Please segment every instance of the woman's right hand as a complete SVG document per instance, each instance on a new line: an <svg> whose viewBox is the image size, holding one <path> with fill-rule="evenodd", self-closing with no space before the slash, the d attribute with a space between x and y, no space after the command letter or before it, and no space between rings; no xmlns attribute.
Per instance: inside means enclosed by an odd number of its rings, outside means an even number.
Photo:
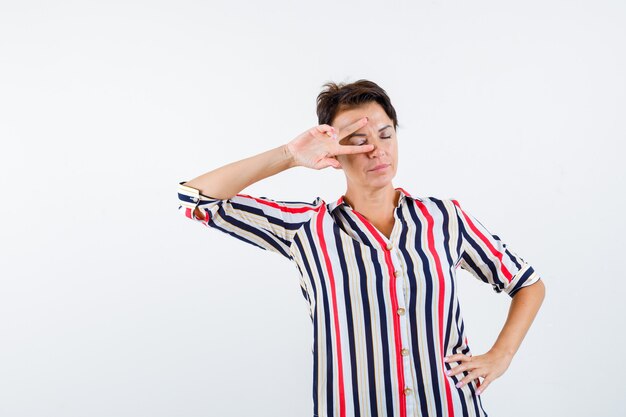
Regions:
<svg viewBox="0 0 626 417"><path fill-rule="evenodd" d="M342 168L339 162L334 156L344 154L352 154L371 151L373 148L373 144L361 145L340 145L339 141L367 124L367 117L363 117L354 123L346 127L340 132L336 132L335 128L326 124L322 124L314 127L304 132L286 144L287 149L290 153L294 161L294 166L303 166L319 170L331 166L337 169Z"/></svg>

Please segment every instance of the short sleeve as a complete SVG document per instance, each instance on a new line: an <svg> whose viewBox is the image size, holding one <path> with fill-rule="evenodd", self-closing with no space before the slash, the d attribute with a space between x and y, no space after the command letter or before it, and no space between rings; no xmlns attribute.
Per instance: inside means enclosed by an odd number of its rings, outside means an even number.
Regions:
<svg viewBox="0 0 626 417"><path fill-rule="evenodd" d="M197 189L185 185L186 180L178 183L179 212L188 218L206 226L228 234L242 241L268 251L279 253L287 258L292 259L290 248L295 235L304 223L308 222L319 208L322 201L318 196L312 203L292 201L279 201L264 197L255 197L245 194L238 194L228 199L220 199L204 195ZM195 214L196 207L204 213L204 219L199 218Z"/></svg>
<svg viewBox="0 0 626 417"><path fill-rule="evenodd" d="M462 207L457 200L451 199L456 209L459 228L459 239L461 240L460 261L459 265L481 281L492 285L494 291L498 293L503 291L512 297L522 288L530 285L538 281L540 277L531 265L508 247L506 243L501 240L499 236L490 231L479 221Z"/></svg>

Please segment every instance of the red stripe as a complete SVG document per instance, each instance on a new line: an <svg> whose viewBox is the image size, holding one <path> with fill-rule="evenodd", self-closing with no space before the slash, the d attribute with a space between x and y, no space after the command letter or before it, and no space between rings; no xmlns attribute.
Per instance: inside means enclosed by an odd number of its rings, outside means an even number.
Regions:
<svg viewBox="0 0 626 417"><path fill-rule="evenodd" d="M394 189L400 190L407 196L412 198L411 194L408 193L405 189L401 187L398 187Z"/></svg>
<svg viewBox="0 0 626 417"><path fill-rule="evenodd" d="M390 252L386 247L386 244L378 231L366 218L356 211L353 211L368 229L384 250L385 257L385 261L387 265L390 278L390 290L393 313L394 335L398 378L400 405L400 417L406 417L406 404L404 391L405 385L402 358L402 345L400 329L400 320L397 313L398 307L395 280L395 269L392 262Z"/></svg>
<svg viewBox="0 0 626 417"><path fill-rule="evenodd" d="M510 272L506 267L502 259L503 253L499 252L491 243L485 236L475 225L466 213L465 213L456 200L451 200L461 211L466 220L469 224L472 230L483 242L489 249L491 253L499 259L500 263L500 268L504 275L510 283L512 278L512 274Z"/></svg>
<svg viewBox="0 0 626 417"><path fill-rule="evenodd" d="M271 207L276 208L282 211L292 213L302 213L311 210L316 210L316 208L308 206L298 207L290 207L278 204L275 202L265 200L245 194L237 194L237 196L252 199L260 203Z"/></svg>
<svg viewBox="0 0 626 417"><path fill-rule="evenodd" d="M443 323L444 324L445 284L444 275L439 256L435 247L433 230L434 220L423 203L419 201L415 201L427 221L427 234L428 248L432 255L435 262L439 285L437 310L438 312L438 324L440 347L440 356L442 360L441 370L443 374L446 370L443 359L445 357L444 346ZM452 397L449 378L444 373L443 380L445 381L447 408L450 412L450 417L454 417L454 406L452 401Z"/></svg>
<svg viewBox="0 0 626 417"><path fill-rule="evenodd" d="M201 221L202 223L203 224L208 225L210 218L210 213L208 210L204 209L205 219L203 222L200 218L195 218L193 213L194 209L187 207L186 207L184 212L186 217L193 220Z"/></svg>
<svg viewBox="0 0 626 417"><path fill-rule="evenodd" d="M334 314L335 335L337 342L337 352L339 384L339 399L340 417L345 417L346 413L345 404L345 399L343 375L342 356L340 334L340 330L334 277L330 259L325 241L322 224L326 208L323 204L317 218L317 231L320 241L320 245L323 252L332 292L332 299Z"/></svg>

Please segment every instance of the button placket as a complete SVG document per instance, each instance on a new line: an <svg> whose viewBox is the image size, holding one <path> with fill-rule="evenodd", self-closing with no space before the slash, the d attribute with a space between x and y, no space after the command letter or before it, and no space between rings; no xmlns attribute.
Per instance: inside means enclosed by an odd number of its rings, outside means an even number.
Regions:
<svg viewBox="0 0 626 417"><path fill-rule="evenodd" d="M395 313L399 316L400 324L400 338L403 346L401 352L405 378L405 386L403 392L406 399L407 411L413 408L412 405L414 401L409 400L413 393L413 387L415 384L414 375L412 367L412 359L408 345L409 337L408 325L406 313L406 292L404 284L404 275L400 266L400 262L394 252L390 250L393 249L392 244L387 244L386 248L391 251L390 255L394 269L393 279L395 279L396 293L404 295L398 298L398 308Z"/></svg>
<svg viewBox="0 0 626 417"><path fill-rule="evenodd" d="M402 344L402 348L401 352L405 378L405 386L402 392L405 400L407 416L414 416L418 415L417 409L418 409L416 394L413 387L417 386L416 375L414 369L412 356L409 348L410 338L409 339L410 332L408 318L406 308L409 299L408 290L409 286L405 286L405 275L403 272L401 258L399 258L392 244L388 242L385 247L389 251L394 269L393 279L396 286L396 294L402 294L402 297L397 297L398 301L398 307L395 313L399 316L400 324L400 336Z"/></svg>
<svg viewBox="0 0 626 417"><path fill-rule="evenodd" d="M408 304L408 288L410 287L405 286L406 281L402 266L403 264L401 257L397 255L397 252L392 250L393 246L388 243L387 248L390 252L391 257L394 268L394 276L396 287L396 293L404 296L398 298L398 307L395 313L399 316L400 321L402 348L401 352L405 379L405 386L403 390L403 394L405 398L406 412L407 417L413 417L417 415L417 399L413 391L413 387L417 386L413 364L412 356L409 347L410 339L409 337L410 333L408 317L406 313L406 307ZM396 226L400 221L396 214Z"/></svg>

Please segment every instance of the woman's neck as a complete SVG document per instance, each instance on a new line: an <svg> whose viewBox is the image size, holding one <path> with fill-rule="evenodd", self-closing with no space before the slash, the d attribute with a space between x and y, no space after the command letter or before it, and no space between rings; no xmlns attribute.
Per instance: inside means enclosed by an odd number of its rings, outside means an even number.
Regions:
<svg viewBox="0 0 626 417"><path fill-rule="evenodd" d="M390 183L388 186L378 189L363 189L357 191L349 187L344 196L344 200L356 211L369 217L382 218L393 216L393 211L397 206L400 192L393 187Z"/></svg>

